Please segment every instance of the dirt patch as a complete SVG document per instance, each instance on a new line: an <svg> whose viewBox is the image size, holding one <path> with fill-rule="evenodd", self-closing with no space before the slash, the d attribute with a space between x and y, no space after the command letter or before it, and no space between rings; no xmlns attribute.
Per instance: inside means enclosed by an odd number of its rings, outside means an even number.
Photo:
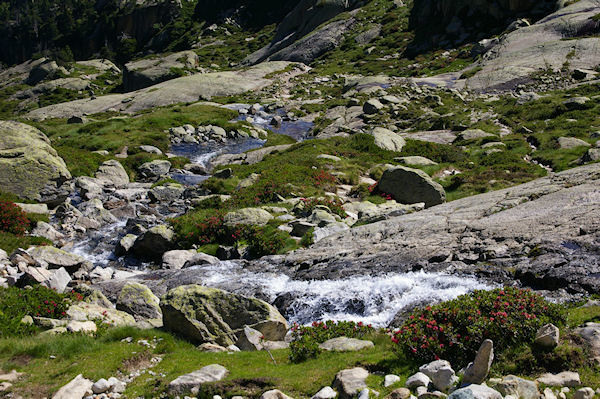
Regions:
<svg viewBox="0 0 600 399"><path fill-rule="evenodd" d="M27 366L33 359L32 355L22 354L13 357L9 360L18 367L20 367Z"/></svg>
<svg viewBox="0 0 600 399"><path fill-rule="evenodd" d="M198 398L201 399L210 399L215 395L219 395L223 397L228 396L258 397L266 390L275 388L274 382L265 378L259 378L255 379L237 379L202 385L202 392L199 393Z"/></svg>
<svg viewBox="0 0 600 399"><path fill-rule="evenodd" d="M123 360L122 365L119 370L125 374L138 370L149 368L152 364L151 359L152 355L149 351L145 351L136 354L129 358Z"/></svg>

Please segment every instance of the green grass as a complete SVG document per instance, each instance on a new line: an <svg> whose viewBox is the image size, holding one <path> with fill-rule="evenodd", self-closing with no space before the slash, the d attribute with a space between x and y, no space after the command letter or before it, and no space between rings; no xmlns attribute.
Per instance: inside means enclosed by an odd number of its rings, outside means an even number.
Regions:
<svg viewBox="0 0 600 399"><path fill-rule="evenodd" d="M126 374L149 363L151 356L160 355L164 360L152 369L158 375L143 374L127 386L126 397L156 398L165 392L169 382L181 375L211 364L221 364L231 372L223 382L205 385L201 397L209 397L216 394L226 397L237 395L255 398L268 389L276 388L293 397L310 397L322 387L331 385L335 375L339 370L360 366L366 368L372 373L367 380L368 387L377 391L384 397L392 390L403 385L407 377L415 373L420 365L397 355L388 336L380 333L367 337L375 343L375 348L357 352L341 353L323 352L315 359L296 364L289 362L289 350L272 350L275 364L267 352L215 353L201 353L191 344L160 330L143 330L128 327L104 330L97 338L79 335L9 338L0 339L0 369L24 371L27 375L15 384L12 391L26 397L49 397L60 387L80 373L91 379L107 378L121 372ZM573 342L563 328L561 346L551 353L534 352L528 345L513 348L501 354L496 354L491 375L495 377L510 373L534 380L543 370L542 365L580 372L584 386L597 386L600 382L600 370L587 362L588 355ZM597 320L600 316L600 307L590 308L574 308L569 310L568 325L570 329L586 321ZM383 375L390 373L398 375L402 378L398 384L388 388L382 387ZM156 348L148 349L136 343L141 339L157 342ZM129 344L120 341L127 337L133 337L133 343Z"/></svg>
<svg viewBox="0 0 600 399"><path fill-rule="evenodd" d="M44 132L52 141L53 145L65 160L69 169L74 176L91 175L97 170L98 165L113 156L104 157L91 152L105 149L112 154L120 152L126 145L129 149L130 157L122 162L133 177L138 166L150 160L166 158L143 153L137 148L141 145L152 145L160 148L163 152L167 152L169 147L168 133L163 132L172 127L184 125L189 123L195 126L212 124L221 126L227 129L238 128L242 124L229 122L238 114L233 111L205 105L179 105L170 107L159 108L129 117L113 117L109 114L91 117L95 120L82 125L75 125L67 124L65 119L56 119L33 124Z"/></svg>
<svg viewBox="0 0 600 399"><path fill-rule="evenodd" d="M4 232L0 232L0 248L10 254L19 248L27 249L31 246L40 245L52 245L52 242L49 240L41 237L25 236L18 236L10 233Z"/></svg>

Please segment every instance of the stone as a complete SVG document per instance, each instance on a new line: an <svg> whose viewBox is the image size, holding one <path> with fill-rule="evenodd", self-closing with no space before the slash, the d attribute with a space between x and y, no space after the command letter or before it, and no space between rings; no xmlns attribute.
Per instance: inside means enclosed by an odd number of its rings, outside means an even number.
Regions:
<svg viewBox="0 0 600 399"><path fill-rule="evenodd" d="M34 110L28 113L27 117L37 121L53 118L67 118L74 114L95 114L108 111L112 109L127 114L134 114L142 110L181 103L191 103L196 102L200 99L209 99L216 96L230 96L260 89L270 85L274 79L266 76L275 72L285 70L289 62L267 62L241 70L206 73L187 76L163 82L148 88L138 90L134 92L99 96L95 99L88 98L52 105Z"/></svg>
<svg viewBox="0 0 600 399"><path fill-rule="evenodd" d="M559 147L562 149L571 149L579 147L591 147L591 145L587 142L583 140L573 137L559 137L558 140Z"/></svg>
<svg viewBox="0 0 600 399"><path fill-rule="evenodd" d="M161 155L164 153L158 148L154 146L148 145L142 145L138 147L141 151L152 154Z"/></svg>
<svg viewBox="0 0 600 399"><path fill-rule="evenodd" d="M292 399L292 398L280 391L276 389L272 390L270 390L263 393L260 397L260 399Z"/></svg>
<svg viewBox="0 0 600 399"><path fill-rule="evenodd" d="M584 163L595 162L600 161L600 149L598 148L592 148L587 151L582 158L582 163ZM596 145L598 146L599 141Z"/></svg>
<svg viewBox="0 0 600 399"><path fill-rule="evenodd" d="M59 242L66 239L66 236L58 231L51 225L47 223L42 221L38 221L37 225L31 232L32 235L46 238L53 242Z"/></svg>
<svg viewBox="0 0 600 399"><path fill-rule="evenodd" d="M395 161L401 164L412 166L433 166L437 165L437 163L427 158L420 156L404 156L406 157L402 157L394 158Z"/></svg>
<svg viewBox="0 0 600 399"><path fill-rule="evenodd" d="M431 382L431 379L425 374L421 372L417 372L417 373L409 377L406 381L406 387L412 390L412 389L416 389L418 387L428 387Z"/></svg>
<svg viewBox="0 0 600 399"><path fill-rule="evenodd" d="M300 220L296 221L291 222L292 228L290 235L294 237L302 237L317 226L315 224Z"/></svg>
<svg viewBox="0 0 600 399"><path fill-rule="evenodd" d="M594 398L595 394L595 392L592 388L586 387L579 389L574 393L573 398L574 399L590 399Z"/></svg>
<svg viewBox="0 0 600 399"><path fill-rule="evenodd" d="M94 321L81 321L71 320L66 326L67 331L73 333L77 333L92 334L97 331L97 327Z"/></svg>
<svg viewBox="0 0 600 399"><path fill-rule="evenodd" d="M386 170L379 182L378 186L380 191L391 195L397 202L409 204L413 204L423 202L427 208L445 202L446 196L444 189L439 183L433 181L430 176L421 170L398 166Z"/></svg>
<svg viewBox="0 0 600 399"><path fill-rule="evenodd" d="M485 385L472 384L464 388L461 388L451 393L448 397L448 399L502 399L502 395L497 391Z"/></svg>
<svg viewBox="0 0 600 399"><path fill-rule="evenodd" d="M109 160L102 163L98 169L95 175L98 180L104 185L112 185L118 188L123 187L130 183L129 177L126 171L120 162L113 160Z"/></svg>
<svg viewBox="0 0 600 399"><path fill-rule="evenodd" d="M241 351L259 351L263 349L263 336L261 332L247 326L246 326L238 336L238 338L235 344Z"/></svg>
<svg viewBox="0 0 600 399"><path fill-rule="evenodd" d="M445 360L436 360L419 368L419 371L428 376L437 390L446 391L458 383L458 378L456 375L449 362Z"/></svg>
<svg viewBox="0 0 600 399"><path fill-rule="evenodd" d="M314 229L313 236L313 240L315 244L325 238L336 234L351 229L346 223L342 222L336 222L328 224L324 227L318 227Z"/></svg>
<svg viewBox="0 0 600 399"><path fill-rule="evenodd" d="M34 86L46 79L51 79L57 75L60 69L56 61L51 60L44 58L40 60L40 62L31 69L27 78L26 83L31 86Z"/></svg>
<svg viewBox="0 0 600 399"><path fill-rule="evenodd" d="M477 353L474 361L467 366L462 382L464 384L482 384L488 376L494 357L493 342L487 338L481 345Z"/></svg>
<svg viewBox="0 0 600 399"><path fill-rule="evenodd" d="M547 373L541 375L536 381L541 384L548 386L555 387L576 387L581 385L580 377L577 372L564 371L557 374Z"/></svg>
<svg viewBox="0 0 600 399"><path fill-rule="evenodd" d="M41 284L59 293L64 293L68 285L71 281L71 277L64 267L61 268L51 273L51 275L44 281Z"/></svg>
<svg viewBox="0 0 600 399"><path fill-rule="evenodd" d="M328 161L339 162L341 161L341 158L339 157L327 154L321 154L317 156L317 159L330 160Z"/></svg>
<svg viewBox="0 0 600 399"><path fill-rule="evenodd" d="M0 381L14 382L16 381L24 375L24 373L17 372L17 371L13 369L8 373L4 373L0 374Z"/></svg>
<svg viewBox="0 0 600 399"><path fill-rule="evenodd" d="M146 286L136 282L127 282L120 291L116 303L116 309L131 314L137 320L158 319L162 319L162 313L159 305L160 299Z"/></svg>
<svg viewBox="0 0 600 399"><path fill-rule="evenodd" d="M183 196L185 189L183 185L176 183L168 183L161 186L154 187L148 192L148 196L152 203L161 202L171 203L179 199Z"/></svg>
<svg viewBox="0 0 600 399"><path fill-rule="evenodd" d="M171 167L171 163L166 160L155 160L142 164L138 169L138 173L144 178L150 180L157 180L162 177L169 173Z"/></svg>
<svg viewBox="0 0 600 399"><path fill-rule="evenodd" d="M537 383L532 381L527 380L511 375L502 378L501 382L497 384L496 388L503 396L510 395L514 395L519 398L526 399L538 399L540 394L538 388Z"/></svg>
<svg viewBox="0 0 600 399"><path fill-rule="evenodd" d="M34 323L34 322L33 318L29 315L26 315L19 321L23 324L29 325L33 325Z"/></svg>
<svg viewBox="0 0 600 399"><path fill-rule="evenodd" d="M230 168L225 168L214 173L213 176L216 178L222 179L226 179L230 178L233 174L233 170Z"/></svg>
<svg viewBox="0 0 600 399"><path fill-rule="evenodd" d="M590 98L586 97L574 97L564 101L563 104L564 105L570 110L584 110L588 108L587 104L590 100Z"/></svg>
<svg viewBox="0 0 600 399"><path fill-rule="evenodd" d="M236 188L238 190L250 187L260 180L260 175L255 173L252 173L251 175L239 182Z"/></svg>
<svg viewBox="0 0 600 399"><path fill-rule="evenodd" d="M118 256L123 256L127 254L133 247L138 237L139 236L137 236L133 234L128 234L126 235L120 239L115 248L115 254Z"/></svg>
<svg viewBox="0 0 600 399"><path fill-rule="evenodd" d="M183 51L170 54L144 58L126 63L123 69L123 85L126 91L134 91L155 85L181 76L181 71L191 71L192 74L199 65L199 59L197 54L192 51Z"/></svg>
<svg viewBox="0 0 600 399"><path fill-rule="evenodd" d="M34 204L14 203L22 210L27 213L42 214L46 215L49 214L48 208L48 204Z"/></svg>
<svg viewBox="0 0 600 399"><path fill-rule="evenodd" d="M92 392L95 394L99 394L107 392L110 388L111 386L107 379L101 378L92 385Z"/></svg>
<svg viewBox="0 0 600 399"><path fill-rule="evenodd" d="M320 344L319 348L326 351L343 352L358 351L369 348L373 348L374 346L373 342L354 338L343 337L339 337L330 339Z"/></svg>
<svg viewBox="0 0 600 399"><path fill-rule="evenodd" d="M375 145L382 149L390 151L401 152L403 148L406 144L406 140L402 136L387 129L379 127L377 127L370 133L374 138Z"/></svg>
<svg viewBox="0 0 600 399"><path fill-rule="evenodd" d="M589 322L582 327L575 329L574 333L583 339L589 347L592 356L595 361L600 361L600 323L595 323Z"/></svg>
<svg viewBox="0 0 600 399"><path fill-rule="evenodd" d="M311 397L311 399L335 399L337 396L337 392L334 391L332 387L326 386L319 390L316 394Z"/></svg>
<svg viewBox="0 0 600 399"><path fill-rule="evenodd" d="M136 321L130 314L111 308L105 307L92 303L82 303L75 304L70 306L66 313L69 319L77 321L90 321L99 320L106 324L108 324L116 327L129 326L136 326Z"/></svg>
<svg viewBox="0 0 600 399"><path fill-rule="evenodd" d="M387 397L386 395L386 399L406 399L410 398L411 394L410 390L406 388L400 388L393 390ZM386 385L384 383L384 386L389 386L394 384Z"/></svg>
<svg viewBox="0 0 600 399"><path fill-rule="evenodd" d="M238 225L250 225L263 226L267 224L273 217L270 213L262 209L258 208L245 208L230 212L225 215L224 220L225 225L232 227Z"/></svg>
<svg viewBox="0 0 600 399"><path fill-rule="evenodd" d="M196 265L211 264L219 264L219 259L213 256L193 250L174 250L163 253L161 268L168 269L180 269Z"/></svg>
<svg viewBox="0 0 600 399"><path fill-rule="evenodd" d="M209 343L205 343L198 346L198 350L203 351L201 352L216 353L227 352L228 350L227 348L216 344Z"/></svg>
<svg viewBox="0 0 600 399"><path fill-rule="evenodd" d="M535 340L535 344L545 348L553 348L558 346L560 333L559 328L554 325L550 323L541 327L536 333Z"/></svg>
<svg viewBox="0 0 600 399"><path fill-rule="evenodd" d="M371 99L367 101L366 101L363 107L363 112L366 114L370 115L379 113L384 107L384 105L377 99Z"/></svg>
<svg viewBox="0 0 600 399"><path fill-rule="evenodd" d="M92 392L91 389L93 385L93 382L85 378L80 374L77 376L67 384L59 389L52 397L52 399L82 399L87 395Z"/></svg>
<svg viewBox="0 0 600 399"><path fill-rule="evenodd" d="M163 315L164 329L177 333L198 344L208 342L226 346L234 344L237 339L236 335L247 326L260 331L266 339L276 341L283 340L287 331L287 322L275 308L261 300L197 285L179 286L168 292L161 300L160 305Z"/></svg>
<svg viewBox="0 0 600 399"><path fill-rule="evenodd" d="M153 227L136 239L131 250L138 256L144 259L161 259L165 252L171 250L174 245L175 233L171 227L167 225L159 225L154 227Z"/></svg>
<svg viewBox="0 0 600 399"><path fill-rule="evenodd" d="M485 138L493 137L497 137L494 134L488 133L480 129L469 129L471 130L466 130L462 132L456 137L455 142L464 141L477 140Z"/></svg>
<svg viewBox="0 0 600 399"><path fill-rule="evenodd" d="M366 380L369 375L368 371L360 367L342 370L336 374L333 384L333 388L337 390L341 399L348 399L353 397L358 394L362 390L367 388Z"/></svg>
<svg viewBox="0 0 600 399"><path fill-rule="evenodd" d="M191 373L183 375L170 382L168 388L169 395L178 395L191 392L194 388L198 389L201 385L220 381L228 375L229 371L223 366L216 364L211 364Z"/></svg>
<svg viewBox="0 0 600 399"><path fill-rule="evenodd" d="M312 212L308 219L309 223L319 227L324 227L333 223L337 221L334 215L327 210L318 208L315 208Z"/></svg>
<svg viewBox="0 0 600 399"><path fill-rule="evenodd" d="M388 387L393 385L399 382L400 381L400 377L396 375L391 374L384 376L384 387Z"/></svg>
<svg viewBox="0 0 600 399"><path fill-rule="evenodd" d="M64 161L51 146L50 140L39 130L29 125L12 121L0 121L0 185L3 191L15 194L22 198L48 203L49 197L45 192L57 190L66 181L72 178ZM66 198L66 194L62 199Z"/></svg>
<svg viewBox="0 0 600 399"><path fill-rule="evenodd" d="M553 392L551 388L545 388L543 394L543 399L558 399L554 392Z"/></svg>

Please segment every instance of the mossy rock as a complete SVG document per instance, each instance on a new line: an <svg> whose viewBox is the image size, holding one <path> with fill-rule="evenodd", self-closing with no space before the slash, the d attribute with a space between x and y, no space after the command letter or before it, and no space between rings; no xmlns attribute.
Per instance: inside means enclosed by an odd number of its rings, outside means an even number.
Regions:
<svg viewBox="0 0 600 399"><path fill-rule="evenodd" d="M22 123L11 121L0 121L0 186L3 190L17 195L22 198L39 201L43 199L40 193L49 186L56 187L72 177L64 161L50 145L50 140L39 130L31 126Z"/></svg>
<svg viewBox="0 0 600 399"><path fill-rule="evenodd" d="M261 300L197 285L179 286L168 292L161 300L160 305L163 315L164 328L178 334L195 343L214 343L224 346L235 344L238 335L246 325L262 332L267 340L283 340L287 331L287 322L275 308Z"/></svg>

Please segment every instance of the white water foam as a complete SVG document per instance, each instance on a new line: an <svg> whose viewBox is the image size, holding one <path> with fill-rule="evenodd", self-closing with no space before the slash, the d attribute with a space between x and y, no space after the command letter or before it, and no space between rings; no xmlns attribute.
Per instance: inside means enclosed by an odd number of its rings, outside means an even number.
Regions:
<svg viewBox="0 0 600 399"><path fill-rule="evenodd" d="M88 232L87 237L79 241L71 248L70 252L80 256L97 266L105 267L114 256L114 244L107 242L107 238L116 238L119 236L115 232L125 227L127 220L125 219L103 227L98 230L93 232Z"/></svg>
<svg viewBox="0 0 600 399"><path fill-rule="evenodd" d="M200 266L194 267L202 271L202 284L244 294L251 294L258 291L268 296L270 301L282 295L290 296L287 317L290 321L305 324L313 321L336 320L346 320L361 321L378 326L387 326L399 311L412 305L448 300L477 289L492 288L472 277L456 276L440 273L413 272L409 273L390 273L377 276L355 276L338 280L319 280L311 281L295 280L283 274L248 272L234 262L222 262L218 265Z"/></svg>

